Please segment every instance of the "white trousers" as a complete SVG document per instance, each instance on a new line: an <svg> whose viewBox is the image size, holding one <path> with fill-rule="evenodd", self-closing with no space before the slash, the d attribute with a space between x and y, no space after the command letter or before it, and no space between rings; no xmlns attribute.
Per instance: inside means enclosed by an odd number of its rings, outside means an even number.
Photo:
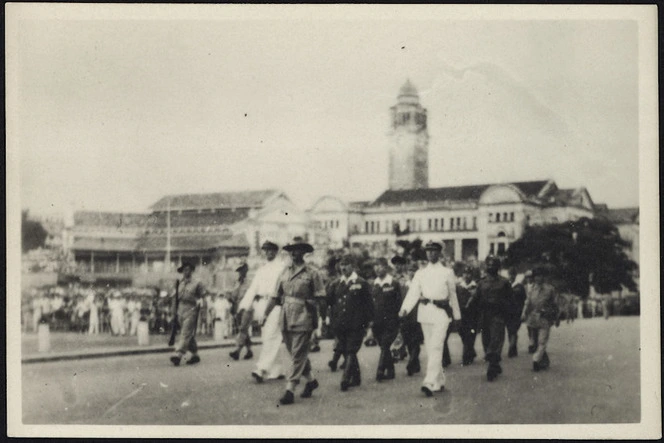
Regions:
<svg viewBox="0 0 664 443"><path fill-rule="evenodd" d="M427 387L433 391L438 391L446 383L445 371L442 365L442 360L444 340L450 321L447 317L442 322L432 323L421 323L424 339L424 346L426 351L427 357L426 374L422 385Z"/></svg>
<svg viewBox="0 0 664 443"><path fill-rule="evenodd" d="M281 306L275 306L269 315L261 331L262 347L261 352L256 367L259 372L265 371L268 379L277 378L281 373L281 368L277 361L278 356L282 341L282 336L280 320L281 318Z"/></svg>

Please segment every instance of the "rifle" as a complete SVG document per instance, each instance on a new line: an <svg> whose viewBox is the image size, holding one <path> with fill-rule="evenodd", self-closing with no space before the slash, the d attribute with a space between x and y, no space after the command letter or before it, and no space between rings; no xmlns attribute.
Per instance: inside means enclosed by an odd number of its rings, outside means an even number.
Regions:
<svg viewBox="0 0 664 443"><path fill-rule="evenodd" d="M179 301L179 285L180 281L176 279L176 286L175 297L174 310L173 321L171 327L171 331L168 343L168 346L172 346L175 344L175 340L179 327L178 316L177 311L178 313Z"/></svg>

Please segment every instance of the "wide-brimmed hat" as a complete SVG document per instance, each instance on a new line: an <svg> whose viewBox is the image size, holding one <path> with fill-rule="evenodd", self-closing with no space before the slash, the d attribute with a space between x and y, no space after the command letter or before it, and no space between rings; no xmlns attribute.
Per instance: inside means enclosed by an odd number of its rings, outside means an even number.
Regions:
<svg viewBox="0 0 664 443"><path fill-rule="evenodd" d="M235 270L236 272L245 273L248 271L248 267L247 263L243 263L243 264L236 268Z"/></svg>
<svg viewBox="0 0 664 443"><path fill-rule="evenodd" d="M402 265L407 264L407 260L405 258L398 255L396 255L390 260L393 265Z"/></svg>
<svg viewBox="0 0 664 443"><path fill-rule="evenodd" d="M196 266L192 261L187 260L183 260L180 266L177 270L178 273L182 273L185 267L189 267L193 270L191 271L195 270Z"/></svg>
<svg viewBox="0 0 664 443"><path fill-rule="evenodd" d="M443 247L441 243L432 241L430 241L424 246L424 250L431 250L442 251Z"/></svg>
<svg viewBox="0 0 664 443"><path fill-rule="evenodd" d="M293 241L284 246L283 249L289 252L295 250L301 250L305 253L309 253L313 252L314 248L309 243L305 242L303 238L298 236L299 237L294 237Z"/></svg>
<svg viewBox="0 0 664 443"><path fill-rule="evenodd" d="M279 248L280 247L276 244L270 241L265 241L261 247L262 250L278 250Z"/></svg>

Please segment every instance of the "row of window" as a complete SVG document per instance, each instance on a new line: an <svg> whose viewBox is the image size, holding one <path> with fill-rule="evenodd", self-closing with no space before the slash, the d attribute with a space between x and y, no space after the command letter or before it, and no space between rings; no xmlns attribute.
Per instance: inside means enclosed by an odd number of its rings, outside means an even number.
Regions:
<svg viewBox="0 0 664 443"><path fill-rule="evenodd" d="M501 213L489 213L489 217L488 218L489 222L513 222L514 220L514 212L505 212Z"/></svg>
<svg viewBox="0 0 664 443"><path fill-rule="evenodd" d="M316 223L316 227L326 229L339 228L340 224L339 220L325 220L323 221L317 221Z"/></svg>
<svg viewBox="0 0 664 443"><path fill-rule="evenodd" d="M404 124L410 121L411 119L411 113L407 112L403 113L397 113L394 120L393 125L396 126L400 124ZM422 125L426 124L426 115L419 113L413 113L413 119L417 125Z"/></svg>
<svg viewBox="0 0 664 443"><path fill-rule="evenodd" d="M447 219L447 224L445 218L411 219L406 219L406 229L412 232L456 230L460 231L467 230L477 230L477 217L467 218L469 217L452 217ZM390 233L394 232L399 223L398 219L391 221L365 221L365 233Z"/></svg>

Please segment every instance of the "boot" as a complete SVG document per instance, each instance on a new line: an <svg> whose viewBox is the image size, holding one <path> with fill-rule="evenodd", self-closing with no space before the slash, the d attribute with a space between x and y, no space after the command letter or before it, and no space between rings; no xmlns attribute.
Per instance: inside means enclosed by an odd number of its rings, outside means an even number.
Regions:
<svg viewBox="0 0 664 443"><path fill-rule="evenodd" d="M388 368L387 368L386 372L383 378L385 380L390 380L395 378L395 370L393 366Z"/></svg>
<svg viewBox="0 0 664 443"><path fill-rule="evenodd" d="M236 350L229 353L229 356L235 360L239 360L240 351L237 348Z"/></svg>
<svg viewBox="0 0 664 443"><path fill-rule="evenodd" d="M292 391L286 390L286 391L283 396L279 399L279 403L282 405L294 404L294 395Z"/></svg>
<svg viewBox="0 0 664 443"><path fill-rule="evenodd" d="M312 395L313 390L314 390L319 387L319 382L315 379L305 384L304 390L301 394L301 398L310 398Z"/></svg>
<svg viewBox="0 0 664 443"><path fill-rule="evenodd" d="M252 358L253 357L253 353L250 348L249 350L248 348L246 355L244 356L244 360L248 360Z"/></svg>

